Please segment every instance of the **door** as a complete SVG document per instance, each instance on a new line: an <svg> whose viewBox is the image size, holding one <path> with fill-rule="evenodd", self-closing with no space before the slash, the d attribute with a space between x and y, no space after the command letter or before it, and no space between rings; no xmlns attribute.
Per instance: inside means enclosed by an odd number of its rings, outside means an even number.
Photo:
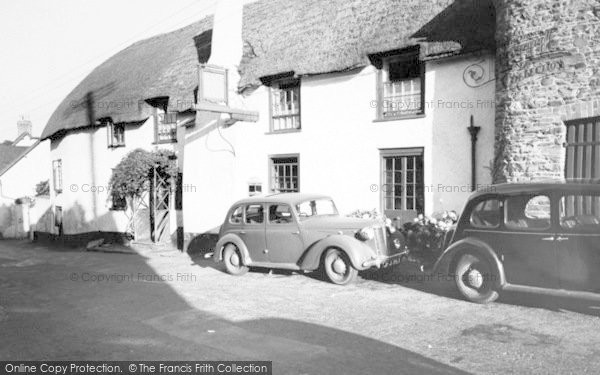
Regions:
<svg viewBox="0 0 600 375"><path fill-rule="evenodd" d="M268 212L268 220L266 228L266 232L267 246L270 262L292 266L297 264L304 251L304 246L300 229L289 205L285 204L270 204Z"/></svg>
<svg viewBox="0 0 600 375"><path fill-rule="evenodd" d="M556 243L554 239L555 232L551 219L551 201L548 195L530 195L509 196L504 200L504 208L503 237L501 243L495 244L499 249L503 258L507 282L513 284L549 288L559 288Z"/></svg>
<svg viewBox="0 0 600 375"><path fill-rule="evenodd" d="M263 263L268 262L268 251L266 251L264 205L262 204L249 204L245 206L244 220L244 224L238 234L246 245L253 263Z"/></svg>
<svg viewBox="0 0 600 375"><path fill-rule="evenodd" d="M558 249L558 263L561 288L569 290L600 292L600 193L583 193L566 194L560 197L559 204L559 230L556 238Z"/></svg>

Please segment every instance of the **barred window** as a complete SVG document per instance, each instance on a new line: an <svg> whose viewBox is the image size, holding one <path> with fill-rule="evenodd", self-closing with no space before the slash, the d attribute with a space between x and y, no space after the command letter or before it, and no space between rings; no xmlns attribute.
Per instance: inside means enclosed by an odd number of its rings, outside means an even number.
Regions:
<svg viewBox="0 0 600 375"><path fill-rule="evenodd" d="M424 64L420 61L418 51L412 51L393 56L380 57L381 70L378 75L378 83L377 98L378 96L377 118L381 120L399 118L407 116L418 115L424 113Z"/></svg>
<svg viewBox="0 0 600 375"><path fill-rule="evenodd" d="M177 112L163 112L161 113L157 113L156 130L156 143L172 143L177 142Z"/></svg>
<svg viewBox="0 0 600 375"><path fill-rule="evenodd" d="M566 179L570 181L581 181L596 182L600 181L600 117L583 119L566 122L567 130L566 156L565 175Z"/></svg>
<svg viewBox="0 0 600 375"><path fill-rule="evenodd" d="M299 192L299 160L298 156L286 156L284 157L273 157L270 159L271 167L271 191L280 193Z"/></svg>
<svg viewBox="0 0 600 375"><path fill-rule="evenodd" d="M296 130L301 128L300 113L300 80L276 83L270 88L271 96L271 132L291 130Z"/></svg>
<svg viewBox="0 0 600 375"><path fill-rule="evenodd" d="M424 210L424 171L422 150L402 149L396 150L382 150L382 173L383 185L381 190L383 203L383 210L402 210L415 211L422 214Z"/></svg>

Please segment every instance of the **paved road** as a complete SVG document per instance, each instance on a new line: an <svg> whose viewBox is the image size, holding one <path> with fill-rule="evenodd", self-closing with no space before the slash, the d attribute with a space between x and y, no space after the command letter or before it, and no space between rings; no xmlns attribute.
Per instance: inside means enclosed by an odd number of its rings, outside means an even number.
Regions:
<svg viewBox="0 0 600 375"><path fill-rule="evenodd" d="M214 268L213 263L200 257L194 258L171 251L139 247L135 254L87 252L12 241L0 241L0 360L68 359L109 360L236 360L249 359L273 360L275 374L354 374L477 373L550 373L563 372L596 374L600 372L600 307L573 301L547 301L527 295L506 296L500 303L484 306L467 303L448 296L443 284L413 273L390 272L364 275L356 285L341 287L329 284L309 275L254 271L242 277L231 277Z"/></svg>

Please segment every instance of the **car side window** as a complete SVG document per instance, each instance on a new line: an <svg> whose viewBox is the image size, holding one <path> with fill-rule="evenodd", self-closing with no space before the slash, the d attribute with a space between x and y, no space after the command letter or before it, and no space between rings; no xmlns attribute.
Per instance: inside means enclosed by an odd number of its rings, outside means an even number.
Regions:
<svg viewBox="0 0 600 375"><path fill-rule="evenodd" d="M244 207L240 206L236 208L235 208L230 217L229 222L232 224L242 224L243 222L243 208Z"/></svg>
<svg viewBox="0 0 600 375"><path fill-rule="evenodd" d="M561 228L571 231L578 231L592 233L600 233L600 194L575 194L562 197L559 203L559 217Z"/></svg>
<svg viewBox="0 0 600 375"><path fill-rule="evenodd" d="M290 205L280 204L274 204L269 207L269 222L275 224L285 224L292 223L293 221L292 213Z"/></svg>
<svg viewBox="0 0 600 375"><path fill-rule="evenodd" d="M476 205L473 209L471 213L470 220L472 226L478 228L498 228L500 221L500 212L501 203L498 199L494 198L482 201Z"/></svg>
<svg viewBox="0 0 600 375"><path fill-rule="evenodd" d="M522 230L538 230L551 228L551 208L550 197L543 195L524 195L522 196L513 196L506 199L505 204L505 225L507 229Z"/></svg>
<svg viewBox="0 0 600 375"><path fill-rule="evenodd" d="M246 206L246 224L262 224L264 221L264 214L263 205L261 204L252 204Z"/></svg>

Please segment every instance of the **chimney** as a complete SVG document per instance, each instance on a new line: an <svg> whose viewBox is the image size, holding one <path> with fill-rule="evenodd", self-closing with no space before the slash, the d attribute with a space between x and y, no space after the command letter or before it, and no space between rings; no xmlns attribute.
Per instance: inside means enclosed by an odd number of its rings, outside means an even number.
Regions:
<svg viewBox="0 0 600 375"><path fill-rule="evenodd" d="M31 135L32 133L32 122L29 120L24 117L26 116L21 116L21 117L17 122L17 126L18 132L17 137L21 136L23 134L27 134Z"/></svg>
<svg viewBox="0 0 600 375"><path fill-rule="evenodd" d="M241 61L243 44L242 43L242 21L243 5L249 1L240 0L218 0L215 11L211 47L211 55L208 64L220 66L231 70L235 66Z"/></svg>

